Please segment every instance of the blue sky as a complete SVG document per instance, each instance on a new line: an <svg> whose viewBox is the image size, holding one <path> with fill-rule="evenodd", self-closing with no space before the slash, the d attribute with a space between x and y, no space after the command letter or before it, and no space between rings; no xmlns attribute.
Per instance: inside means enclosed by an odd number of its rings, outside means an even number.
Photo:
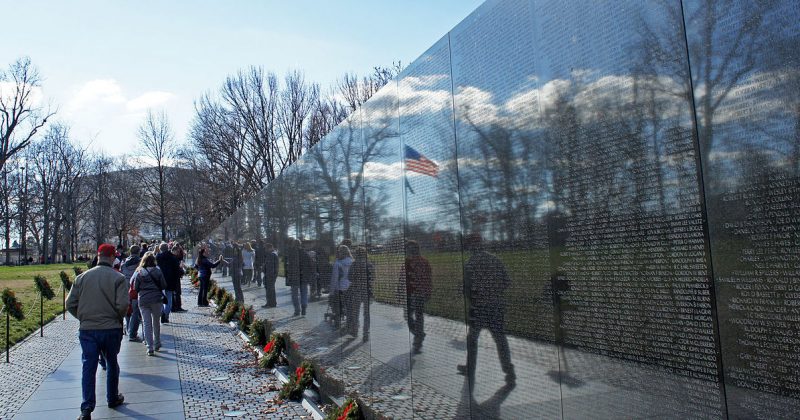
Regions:
<svg viewBox="0 0 800 420"><path fill-rule="evenodd" d="M302 69L310 81L317 81L325 88L346 71L366 74L375 65L389 65L398 59L407 65L481 4L483 0L323 1L302 0L225 2L204 0L136 1L43 0L37 1L0 0L0 9L4 14L3 45L0 49L0 67L5 68L19 56L30 56L44 78L42 97L58 110L58 119L71 125L73 138L94 148L114 155L136 153L136 131L148 107L167 110L178 141L184 141L193 112L193 101L203 92L216 90L227 75L249 65L260 65L281 75L290 69Z"/></svg>

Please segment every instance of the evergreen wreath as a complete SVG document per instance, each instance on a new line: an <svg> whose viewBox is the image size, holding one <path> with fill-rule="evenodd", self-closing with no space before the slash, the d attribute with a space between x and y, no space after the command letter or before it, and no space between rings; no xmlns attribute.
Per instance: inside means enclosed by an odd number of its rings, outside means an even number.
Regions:
<svg viewBox="0 0 800 420"><path fill-rule="evenodd" d="M51 300L55 297L55 293L49 284L44 276L40 275L36 275L34 278L34 282L37 289L42 296L47 300Z"/></svg>
<svg viewBox="0 0 800 420"><path fill-rule="evenodd" d="M250 344L255 347L263 347L267 343L267 339L272 329L271 323L267 320L258 319L254 319L252 323L250 324L248 333L250 340Z"/></svg>
<svg viewBox="0 0 800 420"><path fill-rule="evenodd" d="M272 369L277 363L279 361L287 340L285 334L275 333L270 336L270 341L266 343L263 349L264 355L259 362L259 367L266 369Z"/></svg>
<svg viewBox="0 0 800 420"><path fill-rule="evenodd" d="M2 302L8 314L13 318L17 320L23 320L25 317L23 310L22 305L17 299L14 292L6 287L2 293Z"/></svg>
<svg viewBox="0 0 800 420"><path fill-rule="evenodd" d="M244 331L248 331L249 327L252 322L253 316L253 309L252 305L245 308L243 304L239 316L239 329L244 332Z"/></svg>
<svg viewBox="0 0 800 420"><path fill-rule="evenodd" d="M345 420L349 419L353 420L362 419L362 414L358 404L354 399L349 398L344 401L342 406L328 413L325 418L327 420Z"/></svg>
<svg viewBox="0 0 800 420"><path fill-rule="evenodd" d="M232 301L228 303L222 316L221 319L224 322L229 322L233 320L239 313L242 305L239 301Z"/></svg>
<svg viewBox="0 0 800 420"><path fill-rule="evenodd" d="M217 300L217 304L216 313L219 314L223 314L226 309L227 305L231 302L230 294L223 290L222 288L223 292L222 297Z"/></svg>
<svg viewBox="0 0 800 420"><path fill-rule="evenodd" d="M218 290L218 286L216 282L212 282L207 293L207 298L212 298L216 299L217 292Z"/></svg>
<svg viewBox="0 0 800 420"><path fill-rule="evenodd" d="M77 276L83 273L83 269L77 266L73 266L72 268L75 274L75 276Z"/></svg>
<svg viewBox="0 0 800 420"><path fill-rule="evenodd" d="M313 367L311 363L305 360L300 366L296 368L295 373L291 375L288 382L284 384L279 394L280 399L298 400L302 397L303 391L313 383Z"/></svg>
<svg viewBox="0 0 800 420"><path fill-rule="evenodd" d="M68 275L65 271L61 271L60 274L60 278L63 286L65 290L70 291L72 287L73 284Z"/></svg>

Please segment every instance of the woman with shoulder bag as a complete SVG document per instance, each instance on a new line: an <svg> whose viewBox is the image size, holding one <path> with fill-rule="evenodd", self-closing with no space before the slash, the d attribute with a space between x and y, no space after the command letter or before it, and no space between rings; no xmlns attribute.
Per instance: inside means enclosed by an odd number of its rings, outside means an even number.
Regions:
<svg viewBox="0 0 800 420"><path fill-rule="evenodd" d="M155 255L151 252L147 252L144 256L139 266L133 275L131 280L138 295L139 307L144 327L144 334L149 356L153 356L161 347L160 336L160 320L164 298L163 291L166 287L166 283L163 274L157 266Z"/></svg>

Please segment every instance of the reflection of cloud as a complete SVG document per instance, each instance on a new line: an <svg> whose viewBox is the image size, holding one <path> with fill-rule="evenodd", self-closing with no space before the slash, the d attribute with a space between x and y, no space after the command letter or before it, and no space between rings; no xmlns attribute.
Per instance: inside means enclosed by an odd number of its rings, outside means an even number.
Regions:
<svg viewBox="0 0 800 420"><path fill-rule="evenodd" d="M717 125L762 119L767 115L774 114L787 114L792 112L787 96L793 92L796 95L798 81L800 81L800 72L796 70L780 70L772 72L762 72L753 74L747 79L730 90L727 97L714 115L713 123ZM714 94L717 100L721 92ZM705 89L699 92L705 94ZM777 91L779 96L774 96Z"/></svg>
<svg viewBox="0 0 800 420"><path fill-rule="evenodd" d="M367 162L364 166L364 178L370 180L394 180L399 179L402 175L402 166L400 162L388 164L376 162Z"/></svg>

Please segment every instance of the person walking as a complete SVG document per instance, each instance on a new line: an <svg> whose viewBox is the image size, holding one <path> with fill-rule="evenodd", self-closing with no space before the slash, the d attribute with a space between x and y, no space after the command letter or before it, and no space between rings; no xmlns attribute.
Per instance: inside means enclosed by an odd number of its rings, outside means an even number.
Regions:
<svg viewBox="0 0 800 420"><path fill-rule="evenodd" d="M180 263L176 256L171 252L167 243L162 242L159 247L159 252L156 256L157 265L163 275L167 287L164 291L167 301L163 306L161 317L161 323L169 323L169 316L172 310L176 291L179 287L180 277Z"/></svg>
<svg viewBox="0 0 800 420"><path fill-rule="evenodd" d="M494 339L497 347L500 364L505 375L506 386L514 387L516 378L514 367L511 361L510 349L504 329L505 323L505 291L510 285L511 281L505 266L498 257L484 250L481 236L477 234L470 234L465 239L465 248L473 253L464 266L464 285L467 299L468 315L467 323L468 327L467 338L467 365L457 365L457 373L468 376L471 394L474 389L475 376L477 359L478 339L482 329L488 329Z"/></svg>
<svg viewBox="0 0 800 420"><path fill-rule="evenodd" d="M350 286L349 276L349 270L353 260L350 250L347 245L341 245L337 248L336 257L332 271L329 288L330 292L329 299L329 304L333 312L334 327L338 329L341 324L341 318L345 313L346 303L345 298L347 291Z"/></svg>
<svg viewBox="0 0 800 420"><path fill-rule="evenodd" d="M349 269L349 273L350 285L348 291L348 313L346 319L349 334L356 338L359 327L359 313L363 304L363 328L362 341L366 343L369 339L370 321L370 311L369 306L372 293L373 268L371 263L368 262L366 247L358 246L355 252L355 258Z"/></svg>
<svg viewBox="0 0 800 420"><path fill-rule="evenodd" d="M143 258L139 267L134 274L132 280L139 297L139 305L144 327L144 334L149 356L154 356L155 351L159 351L161 346L160 335L160 321L162 312L164 295L163 292L166 288L166 282L161 271L157 266L155 257L152 252L147 252Z"/></svg>
<svg viewBox="0 0 800 420"><path fill-rule="evenodd" d="M413 336L413 345L412 350L413 354L420 354L425 335L424 328L424 307L432 292L432 272L430 264L426 258L421 256L419 243L413 240L409 240L406 245L405 278L407 310L407 320L409 329Z"/></svg>
<svg viewBox="0 0 800 420"><path fill-rule="evenodd" d="M106 397L109 408L114 408L124 403L124 397L119 391L119 366L117 358L120 349L123 332L123 319L129 306L128 289L125 276L112 268L116 252L112 244L101 244L97 251L98 265L77 277L66 301L66 310L79 321L79 337L82 353L82 377L81 382L82 392L81 413L78 419L89 420L96 404L95 385L99 355L103 355L107 363L106 390Z"/></svg>
<svg viewBox="0 0 800 420"><path fill-rule="evenodd" d="M138 336L141 318L138 303L138 295L131 282L131 278L141 262L140 248L137 244L130 247L130 254L121 265L120 271L125 277L128 284L129 292L129 300L130 304L129 311L129 315L126 317L127 321L127 330L129 341L137 342L142 340Z"/></svg>
<svg viewBox="0 0 800 420"><path fill-rule="evenodd" d="M197 307L208 307L208 293L211 276L211 271L223 262L223 255L220 254L215 262L211 262L209 258L206 256L207 248L200 248L197 261L195 265L198 271L198 276L200 284L198 294Z"/></svg>
<svg viewBox="0 0 800 420"><path fill-rule="evenodd" d="M252 248L251 243L246 241L243 246L241 251L242 257L242 273L243 271L242 283L249 286L253 280L254 274L254 268L255 260L257 256L256 251ZM260 285L260 281L258 281L259 287Z"/></svg>
<svg viewBox="0 0 800 420"><path fill-rule="evenodd" d="M263 307L268 308L277 307L275 285L279 269L279 258L273 244L267 243L265 246L264 263L263 267L264 277L264 282L266 302Z"/></svg>

